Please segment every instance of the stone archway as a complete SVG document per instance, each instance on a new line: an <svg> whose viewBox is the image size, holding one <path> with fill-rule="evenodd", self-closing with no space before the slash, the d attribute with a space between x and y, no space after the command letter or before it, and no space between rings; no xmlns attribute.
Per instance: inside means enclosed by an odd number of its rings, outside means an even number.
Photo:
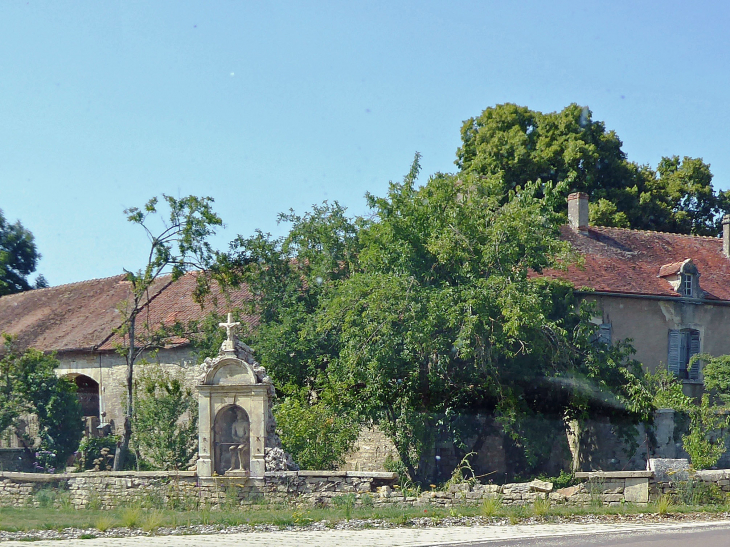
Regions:
<svg viewBox="0 0 730 547"><path fill-rule="evenodd" d="M87 417L94 417L99 418L100 414L100 407L99 384L91 377L81 374L69 374L66 377L74 382L77 388L77 396L81 406L82 412L82 416Z"/></svg>
<svg viewBox="0 0 730 547"><path fill-rule="evenodd" d="M215 466L215 472L219 475L223 475L227 472L237 470L250 472L250 434L251 430L249 416L243 408L235 404L223 407L216 415L214 422L214 446L215 454L214 458Z"/></svg>

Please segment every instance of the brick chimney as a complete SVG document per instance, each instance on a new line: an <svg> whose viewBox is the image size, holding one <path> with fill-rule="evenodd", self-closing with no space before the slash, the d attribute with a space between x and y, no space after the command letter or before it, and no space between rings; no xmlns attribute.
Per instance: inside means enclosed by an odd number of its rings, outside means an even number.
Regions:
<svg viewBox="0 0 730 547"><path fill-rule="evenodd" d="M730 258L730 215L725 215L722 222L723 230L722 234L723 244L723 252L726 257Z"/></svg>
<svg viewBox="0 0 730 547"><path fill-rule="evenodd" d="M588 230L589 220L589 198L588 194L581 192L569 194L567 199L568 203L568 217L569 225L575 230L585 232ZM730 232L730 219L728 228L723 228Z"/></svg>

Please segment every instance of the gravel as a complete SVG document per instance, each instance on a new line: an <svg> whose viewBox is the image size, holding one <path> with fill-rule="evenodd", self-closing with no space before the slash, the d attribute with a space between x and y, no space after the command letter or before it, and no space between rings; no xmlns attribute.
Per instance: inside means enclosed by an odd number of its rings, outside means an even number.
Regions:
<svg viewBox="0 0 730 547"><path fill-rule="evenodd" d="M408 519L407 523L403 525L379 519L352 519L348 521L339 521L335 523L325 520L294 526L279 526L271 524L229 526L221 525L196 525L172 527L161 527L153 532L146 532L138 528L111 528L102 532L94 528L68 528L61 530L52 530L0 531L0 541L19 540L28 541L49 539L56 540L69 539L188 535L205 534L228 534L254 532L343 530L364 529L383 529L401 527L416 527L420 528L435 527L472 526L510 526L510 520L506 518L462 517L417 517ZM730 518L730 512L717 513L678 513L663 515L652 513L646 513L619 515L586 515L535 517L520 519L518 524L549 524L646 523L726 520Z"/></svg>

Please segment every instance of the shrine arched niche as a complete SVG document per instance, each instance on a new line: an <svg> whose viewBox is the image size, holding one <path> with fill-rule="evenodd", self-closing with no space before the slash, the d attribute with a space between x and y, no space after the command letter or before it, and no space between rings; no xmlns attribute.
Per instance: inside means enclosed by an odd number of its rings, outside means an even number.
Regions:
<svg viewBox="0 0 730 547"><path fill-rule="evenodd" d="M250 434L251 426L249 417L246 411L240 406L233 404L221 408L216 415L214 422L214 430L215 470L218 475L223 475L228 471L237 470L250 471Z"/></svg>

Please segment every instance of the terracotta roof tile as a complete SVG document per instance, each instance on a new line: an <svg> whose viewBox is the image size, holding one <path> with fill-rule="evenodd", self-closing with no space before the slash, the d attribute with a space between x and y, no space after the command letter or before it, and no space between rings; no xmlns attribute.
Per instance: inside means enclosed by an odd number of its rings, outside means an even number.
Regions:
<svg viewBox="0 0 730 547"><path fill-rule="evenodd" d="M577 288L588 288L601 292L607 292L680 297L667 280L659 276L663 272L672 270L676 273L684 260L692 259L700 274L700 286L708 299L730 300L730 259L724 256L722 249L722 240L718 238L604 227L591 227L584 234L564 225L561 229L561 238L571 243L574 249L584 257L584 269L571 264L567 271L547 270L542 275L568 280Z"/></svg>
<svg viewBox="0 0 730 547"><path fill-rule="evenodd" d="M42 351L101 350L112 350L116 341L113 330L121 324L122 316L117 308L130 294L130 285L122 274L114 277L86 281L4 296L0 300L0 331L16 335L22 347L34 347ZM142 317L152 325L171 325L177 321L184 322L201 319L214 310L222 313L233 307L239 307L252 297L246 288L223 294L214 286L213 294L205 299L203 307L193 301L192 296L197 274L191 272L172 284L170 276L163 276L152 286L150 302ZM243 321L250 326L255 326L257 318L250 316ZM186 339L169 340L174 345L186 344Z"/></svg>

